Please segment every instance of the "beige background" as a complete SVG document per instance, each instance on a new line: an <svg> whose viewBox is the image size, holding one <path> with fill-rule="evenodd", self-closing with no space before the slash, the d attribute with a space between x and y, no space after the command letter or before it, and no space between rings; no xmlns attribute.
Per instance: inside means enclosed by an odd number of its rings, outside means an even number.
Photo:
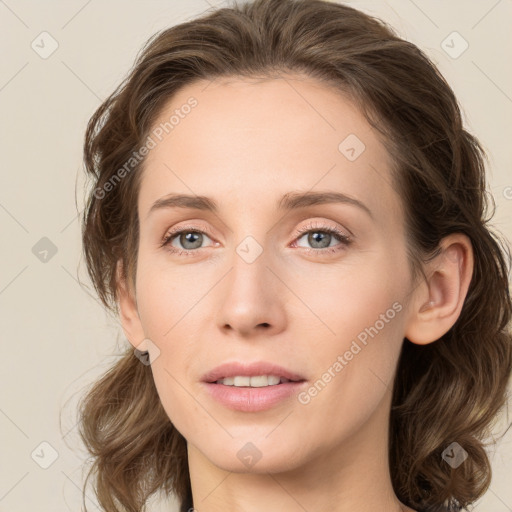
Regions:
<svg viewBox="0 0 512 512"><path fill-rule="evenodd" d="M77 216L83 205L82 144L87 120L100 103L124 77L145 40L156 31L191 18L224 2L208 0L124 1L105 0L55 1L0 0L0 41L3 59L0 67L1 151L0 221L2 226L0 301L2 329L0 424L1 437L0 512L81 510L82 467L85 456L76 433L74 406L81 390L113 362L125 342L118 324L108 318L98 303L78 281L88 282L81 253L80 228ZM431 56L454 88L464 108L467 125L480 139L490 155L489 184L497 205L494 225L512 241L512 205L511 142L512 82L510 25L512 18L512 0L450 0L392 0L388 2L366 0L349 3L390 22L402 36L416 43ZM512 429L491 452L494 478L490 489L473 510L483 512L512 512ZM448 55L440 44L456 30L470 46L457 58ZM31 48L46 30L58 43L58 49L45 60ZM58 251L43 263L32 251L42 237L47 237ZM97 510L91 490L86 500L91 511ZM453 52L462 49L463 40L455 36ZM173 506L161 504L151 510L176 510ZM51 463L53 450L59 455L46 470L39 466ZM50 39L46 39L45 49L50 49ZM62 426L58 421L62 409Z"/></svg>

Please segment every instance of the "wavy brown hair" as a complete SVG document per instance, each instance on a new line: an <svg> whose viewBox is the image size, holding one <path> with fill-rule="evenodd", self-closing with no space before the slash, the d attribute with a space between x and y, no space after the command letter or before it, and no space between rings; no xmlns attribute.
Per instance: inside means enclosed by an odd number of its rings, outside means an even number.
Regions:
<svg viewBox="0 0 512 512"><path fill-rule="evenodd" d="M144 158L114 183L120 169L144 143L164 105L179 89L197 80L213 80L220 77L275 77L291 71L320 80L352 100L382 137L393 160L392 183L402 199L405 212L408 254L414 276L421 279L425 262L438 253L440 240L451 233L465 233L471 240L474 253L474 271L462 310L455 325L435 343L420 346L404 340L394 384L389 434L389 463L393 487L399 500L412 508L431 512L461 510L483 495L491 483L491 468L485 442L507 402L507 387L512 368L510 323L512 307L507 276L510 265L510 249L505 240L487 225L495 211L489 212L485 172L485 154L478 140L464 129L459 105L451 88L428 57L413 44L402 39L385 23L351 7L321 0L260 0L217 10L159 32L146 42L127 77L94 113L86 130L83 163L92 182L82 222L83 248L89 276L104 306L117 317L118 283L121 278L134 290L138 245L137 199ZM94 475L94 486L100 505L107 511L137 512L144 510L148 498L157 491L176 494L183 508L192 501L185 440L173 425L161 405L149 366L141 364L129 347L121 359L92 386L80 401L80 434L93 460L86 482ZM444 461L441 452L454 441L467 451L469 457L455 469Z"/></svg>

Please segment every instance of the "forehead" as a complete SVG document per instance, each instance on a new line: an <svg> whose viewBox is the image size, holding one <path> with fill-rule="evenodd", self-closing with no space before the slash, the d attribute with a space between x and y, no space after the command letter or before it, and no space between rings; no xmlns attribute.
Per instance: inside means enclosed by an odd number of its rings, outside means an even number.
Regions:
<svg viewBox="0 0 512 512"><path fill-rule="evenodd" d="M385 146L354 104L336 90L311 78L298 75L285 75L281 78L259 80L240 78L219 79L212 82L199 81L181 88L167 103L154 123L152 132L155 145L146 158L139 197L139 211L142 217L155 200L170 192L214 196L221 205L227 203L239 207L258 209L267 204L274 206L279 198L292 190L334 190L356 197L377 210L377 214L398 215L399 211L389 212L398 199L391 185L390 169L391 161Z"/></svg>

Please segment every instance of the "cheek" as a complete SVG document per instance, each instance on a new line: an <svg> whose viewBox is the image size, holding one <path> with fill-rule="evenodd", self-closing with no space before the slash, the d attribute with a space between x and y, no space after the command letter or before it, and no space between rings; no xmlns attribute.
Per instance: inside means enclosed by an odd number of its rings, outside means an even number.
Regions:
<svg viewBox="0 0 512 512"><path fill-rule="evenodd" d="M299 398L299 411L301 426L307 431L322 431L322 445L328 446L340 439L345 439L355 435L375 414L384 415L388 407L384 399L391 397L394 377L402 342L402 316L403 308L398 301L392 302L388 294L384 293L379 296L374 295L372 299L347 301L344 308L340 309L338 315L332 315L327 321L337 335L324 335L314 350L309 353L316 369L316 374L309 387ZM329 429L325 428L326 413L328 418Z"/></svg>
<svg viewBox="0 0 512 512"><path fill-rule="evenodd" d="M187 265L179 266L169 263L164 259L165 263L163 265L158 261L149 262L141 259L137 277L137 302L140 319L147 336L152 339L166 341L177 331L193 326L194 318L201 310L201 298L212 288L214 281L206 273L199 269L192 272Z"/></svg>
<svg viewBox="0 0 512 512"><path fill-rule="evenodd" d="M303 400L319 407L318 415L327 402L333 405L333 417L341 421L347 410L360 410L363 401L370 411L392 384L393 377L403 340L404 318L405 309L402 299L407 279L399 265L390 258L381 253L379 258L361 268L355 265L348 271L339 272L337 276L315 275L315 280L303 281L298 293L303 297L308 297L307 305L316 315L308 315L307 328L310 332L303 336L308 345L303 347L310 357L317 375L313 387Z"/></svg>
<svg viewBox="0 0 512 512"><path fill-rule="evenodd" d="M140 257L137 278L137 301L140 320L145 334L159 349L159 355L151 364L155 385L165 411L178 430L195 428L192 424L182 425L190 415L200 417L200 406L193 398L194 390L190 388L197 377L191 370L197 363L198 353L202 354L203 361L208 361L207 351L203 350L199 345L204 338L204 324L210 317L205 308L207 301L201 300L212 286L209 278L201 273L201 279L191 275L190 268L166 265L165 267L154 262L149 263Z"/></svg>
<svg viewBox="0 0 512 512"><path fill-rule="evenodd" d="M377 321L377 330L390 333L390 325L398 326L396 320L402 316L396 311L404 305L392 305L401 301L403 296L407 278L403 273L403 268L391 256L381 252L376 252L370 256L341 263L340 265L320 267L314 274L305 272L292 278L294 294L299 298L290 300L294 310L289 312L292 324L304 324L310 333L304 336L314 342L325 354L325 349L329 347L337 351L342 349L359 335L364 339L365 328L371 328Z"/></svg>
<svg viewBox="0 0 512 512"><path fill-rule="evenodd" d="M200 405L198 401L194 399L194 393L191 389L190 382L173 367L168 364L168 359L164 353L162 356L151 365L155 384L160 400L169 420L182 435L188 439L193 438L208 426L205 411Z"/></svg>

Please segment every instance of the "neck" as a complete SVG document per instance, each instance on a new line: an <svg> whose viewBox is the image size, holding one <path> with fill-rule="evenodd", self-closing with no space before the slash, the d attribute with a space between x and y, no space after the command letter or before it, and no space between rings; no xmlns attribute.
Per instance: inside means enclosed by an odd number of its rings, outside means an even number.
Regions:
<svg viewBox="0 0 512 512"><path fill-rule="evenodd" d="M188 442L188 456L194 509L203 512L262 512L276 512L284 510L288 512L301 512L317 510L328 510L332 512L372 512L376 510L388 512L415 512L400 502L393 491L388 462L388 428L382 428L383 424L388 425L389 411L388 400L383 400L382 405L361 429L335 447L319 447L317 454L310 457L299 466L286 468L279 472L266 472L263 466L250 473L226 471L214 465L192 444Z"/></svg>

